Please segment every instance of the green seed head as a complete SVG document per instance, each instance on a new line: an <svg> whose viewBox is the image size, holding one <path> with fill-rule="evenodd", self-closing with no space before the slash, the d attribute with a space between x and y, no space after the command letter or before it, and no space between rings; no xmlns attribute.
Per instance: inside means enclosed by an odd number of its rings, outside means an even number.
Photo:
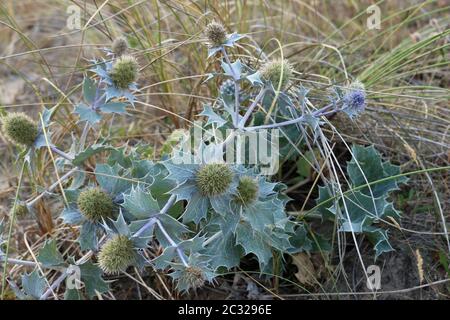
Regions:
<svg viewBox="0 0 450 320"><path fill-rule="evenodd" d="M127 89L129 86L131 84L137 80L138 72L138 66L137 62L135 58L129 55L124 55L119 57L114 64L110 73L110 76L114 85L120 89Z"/></svg>
<svg viewBox="0 0 450 320"><path fill-rule="evenodd" d="M197 173L196 179L196 183L199 189L201 194L205 196L216 196L224 193L228 189L232 182L233 177L233 173L229 167L225 164L213 163L215 164L208 164L201 168Z"/></svg>
<svg viewBox="0 0 450 320"><path fill-rule="evenodd" d="M181 279L180 280L184 282L187 288L194 289L194 290L203 286L205 281L205 277L204 273L200 268L192 266L188 266L185 270Z"/></svg>
<svg viewBox="0 0 450 320"><path fill-rule="evenodd" d="M238 203L242 205L247 206L253 203L257 198L259 189L258 184L256 180L248 176L245 176L240 179L239 184L237 188L238 193L237 194L234 198L234 200Z"/></svg>
<svg viewBox="0 0 450 320"><path fill-rule="evenodd" d="M113 213L114 208L114 204L110 196L100 189L98 188L90 188L80 193L77 202L78 207L81 213L89 220L94 222L100 220L103 218L111 217Z"/></svg>
<svg viewBox="0 0 450 320"><path fill-rule="evenodd" d="M119 37L114 40L112 44L112 51L117 57L121 56L126 53L126 52L128 48L128 43L125 37Z"/></svg>
<svg viewBox="0 0 450 320"><path fill-rule="evenodd" d="M12 216L18 217L22 217L28 214L29 211L28 210L27 206L23 204L17 203L15 207L13 206L10 211L10 217L14 217Z"/></svg>
<svg viewBox="0 0 450 320"><path fill-rule="evenodd" d="M261 75L265 80L270 81L275 88L278 88L280 81L281 83L281 89L285 89L288 85L293 75L293 68L291 64L286 60L274 60L265 64L260 70Z"/></svg>
<svg viewBox="0 0 450 320"><path fill-rule="evenodd" d="M27 146L31 146L37 138L38 134L38 127L36 123L29 117L23 113L10 113L2 119L2 125L3 131L7 139L13 143L19 145Z"/></svg>
<svg viewBox="0 0 450 320"><path fill-rule="evenodd" d="M121 271L124 271L129 266L134 263L135 259L135 255L133 242L127 237L123 235L116 235L106 242L101 249L98 256L99 265L102 270L107 274L117 274Z"/></svg>
<svg viewBox="0 0 450 320"><path fill-rule="evenodd" d="M206 26L205 30L205 34L211 46L216 47L222 45L226 40L227 33L223 25L217 22L211 22Z"/></svg>

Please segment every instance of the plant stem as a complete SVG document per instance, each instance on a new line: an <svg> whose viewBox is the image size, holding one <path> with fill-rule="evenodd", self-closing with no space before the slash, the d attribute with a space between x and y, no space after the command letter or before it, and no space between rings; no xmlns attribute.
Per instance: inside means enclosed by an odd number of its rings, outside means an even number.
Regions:
<svg viewBox="0 0 450 320"><path fill-rule="evenodd" d="M67 268L55 281L46 291L40 298L40 300L44 300L50 296L53 292L71 273L67 272ZM90 259L90 258L94 253L95 252L91 250L88 252L83 256L75 262L75 265L79 265L84 263ZM105 235L104 237L100 239L99 244L100 245L106 239Z"/></svg>
<svg viewBox="0 0 450 320"><path fill-rule="evenodd" d="M51 145L53 146L50 146L50 149L54 152L67 160L72 161L74 158L70 155L64 152L55 146Z"/></svg>
<svg viewBox="0 0 450 320"><path fill-rule="evenodd" d="M324 115L327 114L327 115L331 113L337 112L337 110L333 110L328 112L325 112L333 105L328 105L310 114L303 115L295 119L289 120L283 122L264 125L243 128L244 130L249 131L263 129L277 128L280 127L295 124L300 122L305 121L307 115L308 116L309 115L313 117L319 117Z"/></svg>
<svg viewBox="0 0 450 320"><path fill-rule="evenodd" d="M59 267L55 266L55 267L50 266L46 267L39 263L37 263L33 261L24 260L11 258L7 258L7 260L8 264L21 265L19 266L29 267L33 268L38 266L42 268L44 268L52 270L62 270L66 268L64 267ZM2 254L0 254L0 262L6 260L6 255Z"/></svg>
<svg viewBox="0 0 450 320"><path fill-rule="evenodd" d="M228 56L224 47L223 48L222 46L221 51L232 73L233 79L235 83L235 106L233 123L235 127L238 125L239 119L239 108L240 110L239 95L240 87L238 81L237 76L235 73L230 60Z"/></svg>
<svg viewBox="0 0 450 320"><path fill-rule="evenodd" d="M77 171L78 171L78 168L76 167L74 168L73 168L61 177L60 178L59 180L54 183L46 190L42 192L42 193L32 200L31 200L26 203L27 207L31 207L32 206L40 199L46 194L51 192L56 188L60 185L59 184L67 179Z"/></svg>
<svg viewBox="0 0 450 320"><path fill-rule="evenodd" d="M50 294L54 293L54 290L70 275L75 271L73 269L72 272L70 272L66 269L52 284L49 289L45 291L43 295L38 299L41 300L46 300L50 295Z"/></svg>
<svg viewBox="0 0 450 320"><path fill-rule="evenodd" d="M170 236L167 232L164 227L161 223L157 218L156 223L167 240L169 242L171 246L175 247L178 255L179 255L180 259L185 267L187 267L189 266L187 262L184 254L173 239Z"/></svg>
<svg viewBox="0 0 450 320"><path fill-rule="evenodd" d="M137 237L139 236L147 229L157 222L158 218L157 217L153 217L138 230L138 231L133 235ZM161 210L159 214L164 214L168 211L175 201L176 200L176 196L174 195L172 195L164 206Z"/></svg>
<svg viewBox="0 0 450 320"><path fill-rule="evenodd" d="M255 99L248 109L243 117L240 121L238 125L238 128L242 129L245 125L246 122L255 108L259 102L263 97L265 94L267 90L265 87L263 87L256 97Z"/></svg>
<svg viewBox="0 0 450 320"><path fill-rule="evenodd" d="M6 283L6 278L8 261L8 257L10 245L10 243L12 236L12 231L16 216L16 210L14 210L13 211L9 227L8 235L6 241L6 250L4 256L5 256L5 260L3 266L4 273L3 273L2 277L1 300L3 300L5 291ZM22 183L25 166L25 161L23 161L21 168L20 174L14 201L13 208L14 209L17 204L17 203L19 196L19 192Z"/></svg>

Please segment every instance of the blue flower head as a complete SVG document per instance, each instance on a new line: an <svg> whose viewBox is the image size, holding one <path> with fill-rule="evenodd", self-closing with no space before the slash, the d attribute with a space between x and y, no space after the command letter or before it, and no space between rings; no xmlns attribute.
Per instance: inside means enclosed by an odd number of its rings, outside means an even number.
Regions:
<svg viewBox="0 0 450 320"><path fill-rule="evenodd" d="M235 90L235 86L234 82L230 79L224 81L220 87L220 91L222 95L225 95L230 96L234 95Z"/></svg>
<svg viewBox="0 0 450 320"><path fill-rule="evenodd" d="M366 104L366 94L364 86L361 82L357 81L349 86L345 91L343 99L343 111L352 119L365 110Z"/></svg>

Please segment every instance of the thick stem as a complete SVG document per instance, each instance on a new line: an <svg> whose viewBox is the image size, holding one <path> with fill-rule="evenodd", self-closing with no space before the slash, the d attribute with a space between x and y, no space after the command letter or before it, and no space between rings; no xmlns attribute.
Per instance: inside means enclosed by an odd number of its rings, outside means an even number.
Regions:
<svg viewBox="0 0 450 320"><path fill-rule="evenodd" d="M140 236L141 234L157 222L158 218L157 217L153 217L138 230L134 235L136 237ZM174 195L172 195L164 206L161 210L159 214L164 214L168 211L175 201L176 200L176 196Z"/></svg>
<svg viewBox="0 0 450 320"><path fill-rule="evenodd" d="M49 289L45 291L43 295L38 299L41 300L45 300L52 294L54 294L54 292L65 279L75 271L70 272L66 269L52 284Z"/></svg>
<svg viewBox="0 0 450 320"><path fill-rule="evenodd" d="M267 89L263 87L256 97L255 99L248 109L243 117L240 121L238 125L238 128L242 129L245 125L246 122L259 102L264 96L265 92L266 94Z"/></svg>
<svg viewBox="0 0 450 320"><path fill-rule="evenodd" d="M74 158L70 155L64 152L55 146L51 145L53 146L50 146L50 149L55 153L59 155L67 160L72 161Z"/></svg>
<svg viewBox="0 0 450 320"><path fill-rule="evenodd" d="M184 254L173 239L170 236L164 227L159 220L156 220L156 223L167 240L170 244L171 246L175 247L178 255L179 255L180 259L185 267L187 267L189 266L187 262Z"/></svg>

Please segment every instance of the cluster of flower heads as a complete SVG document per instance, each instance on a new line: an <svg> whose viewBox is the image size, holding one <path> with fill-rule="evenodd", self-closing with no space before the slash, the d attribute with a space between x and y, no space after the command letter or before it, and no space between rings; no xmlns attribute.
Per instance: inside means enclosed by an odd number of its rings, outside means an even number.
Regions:
<svg viewBox="0 0 450 320"><path fill-rule="evenodd" d="M150 265L157 269L171 270L170 276L176 280L179 290L184 291L202 286L205 282L212 281L220 268L228 269L238 266L243 255L253 254L257 259L262 271L270 272L274 251L294 253L303 250L296 244L307 236L300 224L289 218L285 211L285 206L289 198L283 193L285 186L279 183L272 183L258 173L257 168L226 164L221 157L204 158L204 154L215 154L212 150L222 149L221 145L211 144L207 146L203 144L197 154L193 152L191 162L185 163L176 157L181 155L174 151L172 157L159 164L140 158L136 155L115 154L106 164L98 164L94 172L96 183L67 190L68 204L60 217L67 223L81 226L78 240L82 250L93 250L96 254L98 267L106 274L115 275L132 266L141 268ZM125 100L134 106L139 67L135 58L129 54L128 42L121 36L115 40L107 54L112 60L93 60L95 77L85 77L83 84L83 102L74 109L81 119L93 124L101 120L100 112L109 113L125 113ZM221 96L235 96L240 81L247 80L254 86L273 92L288 91L293 83L294 67L286 60L274 59L263 64L258 70L254 70L238 61L233 62L222 60L223 75L228 78L220 87ZM28 147L42 145L42 127L23 113L11 113L2 119L2 130L11 142ZM232 47L245 36L236 33L228 34L220 23L212 22L205 29L210 57L220 52L226 56L226 47ZM339 98L340 109L352 117L364 110L366 103L366 93L363 85L356 82L346 88ZM163 248L163 253L151 260L143 253L154 238ZM21 215L29 209L20 203L14 207L14 215ZM210 113L214 118L213 123L227 122L220 115ZM193 224L198 232L193 238L189 226ZM48 125L50 117L47 113L44 117L44 126ZM90 155L95 153L92 148L85 152ZM280 94L283 99L289 100L288 95ZM127 156L129 161L119 161Z"/></svg>
<svg viewBox="0 0 450 320"><path fill-rule="evenodd" d="M108 101L115 98L120 99L124 98L134 106L135 99L133 92L138 90L136 82L139 74L139 66L137 60L132 55L128 54L128 44L125 38L119 37L113 42L111 50L107 50L107 54L112 57L112 60L92 60L93 68L90 70L99 77L99 84L103 84L105 86L102 91L98 95L101 97L104 93L104 98Z"/></svg>

